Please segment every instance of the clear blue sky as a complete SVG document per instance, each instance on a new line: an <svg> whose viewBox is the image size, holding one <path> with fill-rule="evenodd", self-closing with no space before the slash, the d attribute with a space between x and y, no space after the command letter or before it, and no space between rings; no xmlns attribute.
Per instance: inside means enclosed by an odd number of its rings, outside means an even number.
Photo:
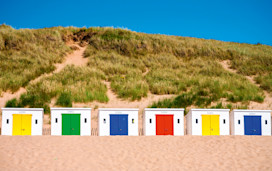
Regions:
<svg viewBox="0 0 272 171"><path fill-rule="evenodd" d="M104 26L123 27L135 31L149 33L158 33L162 34L194 37L219 40L250 43L254 44L258 42L265 44L272 45L272 0L177 0L153 0L155 1L141 0L134 1L130 0L87 0L83 1L77 0L72 1L68 0L64 1L52 0L41 1L37 0L0 0L0 23L5 23L15 28L37 28L57 26L78 26L76 27Z"/></svg>

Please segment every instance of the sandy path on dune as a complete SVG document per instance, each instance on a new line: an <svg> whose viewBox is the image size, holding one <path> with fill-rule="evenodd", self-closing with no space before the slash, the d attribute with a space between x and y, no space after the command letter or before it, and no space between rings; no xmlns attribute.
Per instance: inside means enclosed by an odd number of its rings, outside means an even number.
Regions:
<svg viewBox="0 0 272 171"><path fill-rule="evenodd" d="M49 76L53 75L52 74L60 72L65 66L73 64L77 66L80 66L87 65L88 59L83 57L83 54L87 46L83 47L78 46L80 45L74 44L69 45L71 46L75 46L79 49L77 50L76 50L72 53L67 55L62 63L55 64L56 69L52 72L50 73L46 73L30 81L30 83L34 83L38 81L42 78ZM15 98L19 98L21 94L25 93L26 91L26 89L22 87L17 91L18 92L13 93L9 91L7 92L3 92L1 97L0 98L0 108L4 107L7 101L12 99Z"/></svg>
<svg viewBox="0 0 272 171"><path fill-rule="evenodd" d="M272 137L240 136L209 136L205 137L199 136L190 136L174 137L170 136L128 137L90 137L69 136L58 137L50 136L22 137L0 136L0 170L5 171L14 171L19 170L24 171L37 170L41 171L56 170L63 170L67 171L72 170L163 170L254 170L272 170L272 154Z"/></svg>
<svg viewBox="0 0 272 171"><path fill-rule="evenodd" d="M250 101L249 105L248 106L249 109L253 109L266 110L272 110L272 95L267 92L268 91L263 90L265 97L264 101L261 103ZM237 73L237 71L231 68L230 63L230 61L228 60L223 61L219 62L225 70L226 70L233 73ZM250 76L245 76L249 81L259 87L261 86L254 81L254 77Z"/></svg>

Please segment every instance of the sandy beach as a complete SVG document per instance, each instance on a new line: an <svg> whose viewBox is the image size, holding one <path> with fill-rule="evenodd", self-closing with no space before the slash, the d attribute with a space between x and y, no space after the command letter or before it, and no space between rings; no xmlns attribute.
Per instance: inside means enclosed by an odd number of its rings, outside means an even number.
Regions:
<svg viewBox="0 0 272 171"><path fill-rule="evenodd" d="M272 137L240 136L214 136L210 137L192 136L173 137L171 136L157 136L147 137L143 136L135 137L104 137L90 136L86 137L72 136L63 137L49 136L23 136L25 137L0 136L0 171L31 170L61 170L157 170L272 170Z"/></svg>

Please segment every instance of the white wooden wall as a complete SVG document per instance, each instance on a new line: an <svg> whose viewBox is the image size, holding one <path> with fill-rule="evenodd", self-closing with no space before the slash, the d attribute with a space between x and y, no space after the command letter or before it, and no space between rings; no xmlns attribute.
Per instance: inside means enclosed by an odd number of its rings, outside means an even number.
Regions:
<svg viewBox="0 0 272 171"><path fill-rule="evenodd" d="M271 111L269 110L233 110L231 113L231 119L232 117L231 124L231 135L244 135L245 130L244 129L244 116L247 115L257 116L261 116L261 121L262 135L271 135ZM240 120L240 124L238 124L238 120ZM267 121L267 124L265 124L265 121Z"/></svg>
<svg viewBox="0 0 272 171"><path fill-rule="evenodd" d="M42 135L43 121L43 109L41 108L2 108L2 129L1 134L4 135L12 135L13 121L13 114L30 114L32 115L31 126L31 135ZM37 125L36 122L35 122L37 119ZM7 122L8 120L8 124Z"/></svg>
<svg viewBox="0 0 272 171"><path fill-rule="evenodd" d="M174 135L179 136L184 135L184 109L166 109L146 108L144 111L143 121L144 135L148 135L146 136L152 135L156 135L156 115L174 115L173 119ZM178 124L178 118L180 122ZM151 122L150 124L150 120L151 118Z"/></svg>
<svg viewBox="0 0 272 171"><path fill-rule="evenodd" d="M98 128L99 136L109 136L110 134L110 114L127 114L128 116L128 135L131 136L138 136L138 109L114 108L99 108L98 121ZM134 119L134 123L132 123L132 119ZM104 121L105 118L105 123Z"/></svg>
<svg viewBox="0 0 272 171"><path fill-rule="evenodd" d="M220 131L220 135L230 135L230 128L229 113L229 109L194 109L190 110L186 117L187 119L188 117L187 126L187 131L188 135L202 135L202 115L220 115L219 120ZM224 118L225 120L225 125L223 122ZM198 123L196 123L196 120L198 120Z"/></svg>
<svg viewBox="0 0 272 171"><path fill-rule="evenodd" d="M80 135L83 136L90 136L91 134L91 108L51 108L51 135L62 135L62 114L80 114ZM86 120L84 119L87 119L87 123L83 122ZM57 123L56 121L57 118Z"/></svg>

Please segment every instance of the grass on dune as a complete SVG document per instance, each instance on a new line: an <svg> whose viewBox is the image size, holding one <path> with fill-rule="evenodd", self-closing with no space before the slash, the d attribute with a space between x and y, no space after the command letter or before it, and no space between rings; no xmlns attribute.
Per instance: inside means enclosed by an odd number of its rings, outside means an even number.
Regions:
<svg viewBox="0 0 272 171"><path fill-rule="evenodd" d="M269 74L261 75L260 75L256 78L256 82L261 85L260 87L265 90L271 93L272 91L272 85L271 87L272 83L272 73Z"/></svg>
<svg viewBox="0 0 272 171"><path fill-rule="evenodd" d="M108 98L106 95L107 90L106 86L101 81L105 77L103 73L94 69L89 68L85 67L76 67L72 65L66 67L60 72L51 76L42 79L36 83L31 84L27 86L27 93L23 94L18 101L13 99L7 102L6 106L9 107L14 107L14 106L23 107L27 106L32 107L43 107L48 108L52 98L57 98L56 105L70 107L72 106L72 102L84 102L82 103L90 102L95 100L101 102L107 102ZM13 106L8 106L12 104Z"/></svg>
<svg viewBox="0 0 272 171"><path fill-rule="evenodd" d="M167 56L164 59L160 58L154 60L162 60L168 63L173 58L168 56L174 56L179 59L185 59L189 60L200 57L205 57L205 60L230 60L232 68L237 70L240 75L252 75L257 76L262 88L265 87L265 90L272 89L272 84L268 84L267 79L269 74L272 73L272 46L262 45L243 44L230 42L226 42L194 38L173 36L159 35L139 33L121 29L105 28L90 28L88 29L83 29L80 34L90 38L87 40L90 45L86 52L86 56L90 56L101 52L102 51L112 52L113 51L119 54L130 58L131 59L140 59L138 64L141 65L143 59L150 60L149 56L152 55Z"/></svg>
<svg viewBox="0 0 272 171"><path fill-rule="evenodd" d="M155 93L163 88L167 91L179 92L179 95L177 97L170 99L166 99L155 103L150 107L186 107L191 106L206 107L210 106L211 102L216 102L223 98L232 103L253 101L262 102L264 98L263 93L258 87L252 84L245 78L239 75L227 72L215 61L208 61L200 58L183 63L186 65L175 73L171 72L174 70L164 69L159 70L161 71L155 71L156 74L154 79L154 75L152 73L146 77L149 78L151 85L150 87L154 87ZM176 83L176 86L169 86L170 83ZM152 80L158 80L156 82L152 82ZM170 79L169 83L167 80ZM166 83L168 86L165 86Z"/></svg>
<svg viewBox="0 0 272 171"><path fill-rule="evenodd" d="M64 41L74 40L82 43L87 42L88 46L83 55L89 59L88 66L81 68L72 67L60 73L39 81L38 83L27 86L28 93L23 95L18 101L9 101L10 105L37 106L48 105L53 97L57 97L57 104L61 106L71 106L72 102L87 102L95 100L102 102L108 101L106 94L106 86L102 84L102 80L106 80L111 82L111 87L116 94L121 98L133 100L139 100L143 97L146 97L149 91L154 94L176 94L177 97L170 99L166 99L153 104L152 107L186 107L192 105L203 107L209 106L213 102L219 102L222 98L227 100L230 103L255 101L262 102L264 98L264 94L262 90L248 81L244 76L253 74L263 90L271 91L272 86L271 82L272 62L272 47L263 45L252 45L184 37L138 33L122 29L104 28L97 27L95 28L84 28L80 29L72 28L51 28L48 30L41 29L42 35L47 31L55 33L61 45L57 46L55 41L55 51L59 52L51 63L57 62L62 59L60 53L65 47ZM228 73L218 62L222 60L230 60L232 68L237 70L238 74ZM43 43L51 42L46 39Z"/></svg>
<svg viewBox="0 0 272 171"><path fill-rule="evenodd" d="M98 53L90 56L89 67L95 68L104 72L107 79L111 82L111 86L118 95L123 98L139 99L146 96L149 91L154 94L173 94L189 96L191 98L186 100L189 105L203 106L207 106L212 102L224 98L231 102L241 102L252 101L263 102L263 93L258 87L250 83L245 77L225 71L217 61L211 61L206 57L202 57L190 59L180 59L172 55L165 54L144 56L140 58L134 57L128 57L112 52L105 53L105 52ZM149 72L145 75L142 75L148 68Z"/></svg>
<svg viewBox="0 0 272 171"><path fill-rule="evenodd" d="M259 46L244 44L220 42L221 41L177 37L173 36L155 35L150 35L132 32L126 30L106 28L86 29L85 35L93 35L89 40L89 45L84 55L90 59L89 66L95 67L103 71L108 79L112 82L111 86L118 95L123 98L139 99L146 96L148 91L154 94L176 94L181 96L178 102L185 101L189 104L202 107L207 106L213 101L217 101L221 98L225 98L231 102L242 102L253 101L262 102L264 97L262 91L256 86L250 83L245 77L225 71L217 61L228 59L229 60L248 58L249 53L254 61L260 54L256 53L251 54L251 48L258 51L262 51L264 49L268 49L267 53L262 53L264 60L270 52L268 46ZM148 68L149 72L146 76L142 75ZM240 74L250 74L248 71ZM137 98L135 98L135 91L137 94ZM183 106L180 103L177 107ZM181 99L186 96L186 100ZM240 65L247 65L245 63Z"/></svg>
<svg viewBox="0 0 272 171"><path fill-rule="evenodd" d="M0 92L9 90L13 92L17 91L20 87L25 86L32 80L44 73L52 72L55 69L54 64L62 61L65 54L71 51L69 47L65 43L62 38L62 32L63 28L49 28L33 30L34 29L22 29L16 30L10 27L5 25L1 25L0 29Z"/></svg>
<svg viewBox="0 0 272 171"><path fill-rule="evenodd" d="M235 105L234 103L234 105L230 103L226 104L221 103L223 102L219 102L215 105L210 107L210 108L221 109L232 109L230 110L237 109L246 109L249 107L245 104L246 105Z"/></svg>
<svg viewBox="0 0 272 171"><path fill-rule="evenodd" d="M107 80L111 82L112 89L116 92L119 97L134 100L138 100L142 98L147 96L148 90L148 85L144 79L142 75L142 70L145 70L145 65L138 59L130 58L114 53L104 53L102 52L90 57L89 61L88 66L100 70L107 76Z"/></svg>

